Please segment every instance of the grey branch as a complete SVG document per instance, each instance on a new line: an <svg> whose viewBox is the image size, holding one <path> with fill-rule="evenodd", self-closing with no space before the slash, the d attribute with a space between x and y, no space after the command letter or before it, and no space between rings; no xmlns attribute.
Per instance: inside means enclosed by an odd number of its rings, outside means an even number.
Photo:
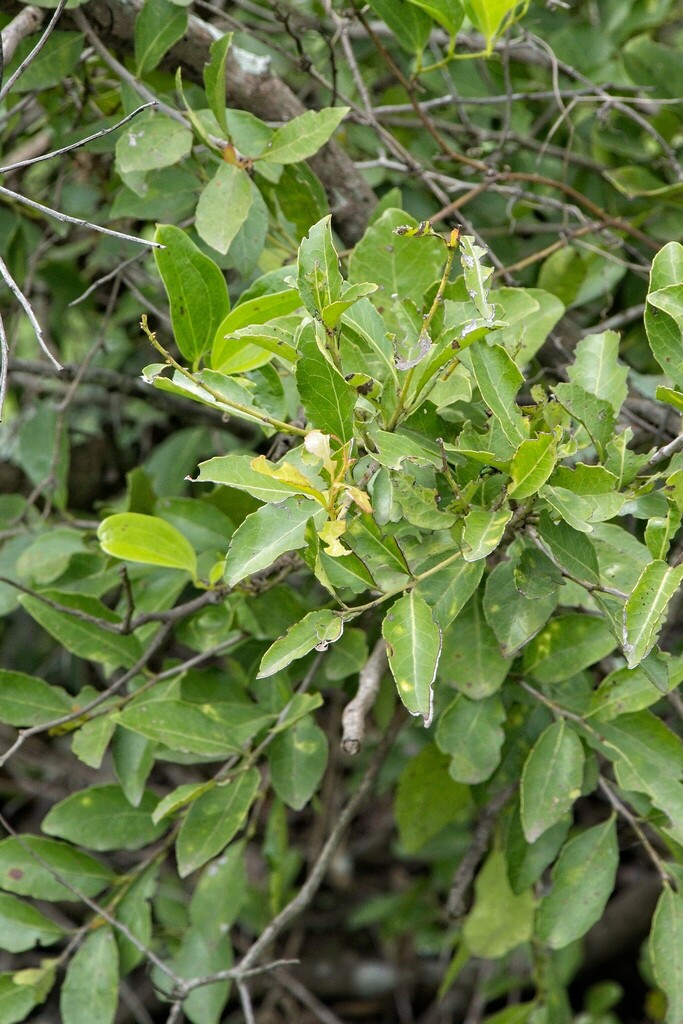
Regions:
<svg viewBox="0 0 683 1024"><path fill-rule="evenodd" d="M346 754L356 755L361 747L365 732L365 717L376 700L382 676L388 665L386 641L379 639L359 675L359 685L356 695L345 708L342 717L342 734L341 747Z"/></svg>
<svg viewBox="0 0 683 1024"><path fill-rule="evenodd" d="M348 155L335 142L330 142L309 162L325 187L338 231L345 244L354 244L365 230L369 214L376 202L373 192ZM228 105L246 110L267 121L288 121L304 113L307 109L288 85L263 67L263 58L253 55L253 68L248 65L249 54L241 49L237 58L229 61L226 76L226 101ZM134 36L134 22L143 0L91 0L80 9L106 45L119 54L129 54ZM186 34L164 58L164 66L173 70L180 66L184 79L203 83L203 69L209 58L210 45L224 33L201 19L191 15ZM68 11L64 23L75 23Z"/></svg>

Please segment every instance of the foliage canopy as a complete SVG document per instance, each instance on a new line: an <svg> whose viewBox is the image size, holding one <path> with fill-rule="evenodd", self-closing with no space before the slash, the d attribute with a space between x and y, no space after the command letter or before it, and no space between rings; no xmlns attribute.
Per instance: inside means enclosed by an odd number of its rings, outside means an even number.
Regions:
<svg viewBox="0 0 683 1024"><path fill-rule="evenodd" d="M0 1022L152 1020L206 1024L239 1020L333 1019L325 1005L369 998L368 1020L414 1019L524 1024L606 1024L683 1019L683 726L680 585L683 578L683 446L682 7L673 0L579 3L466 0L204 4L154 0L75 0L50 13L20 4L0 17L5 64L0 96L0 359L0 600L3 652L0 693L4 809L0 817ZM390 982L367 992L353 973L340 990L316 993L314 913L323 885L340 944L381 960ZM393 869L369 886L373 857Z"/></svg>

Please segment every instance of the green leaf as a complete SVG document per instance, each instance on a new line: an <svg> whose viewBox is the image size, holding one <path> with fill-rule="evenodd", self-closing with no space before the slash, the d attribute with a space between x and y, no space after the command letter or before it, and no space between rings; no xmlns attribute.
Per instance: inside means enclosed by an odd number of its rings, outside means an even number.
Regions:
<svg viewBox="0 0 683 1024"><path fill-rule="evenodd" d="M374 293L371 300L376 307L388 307L399 298L412 300L420 306L430 285L441 278L445 256L444 244L432 235L418 238L395 234L395 229L402 226L417 227L419 222L401 210L389 209L367 229L362 239L357 244L349 260L349 282L356 283L370 281L378 284L378 291ZM398 17L403 17L405 12L412 10L403 4ZM395 0L388 0L393 5Z"/></svg>
<svg viewBox="0 0 683 1024"><path fill-rule="evenodd" d="M25 1019L36 1004L35 994L32 987L15 983L12 976L3 973L0 977L0 1019L5 1024L17 1024Z"/></svg>
<svg viewBox="0 0 683 1024"><path fill-rule="evenodd" d="M554 683L567 679L610 654L616 646L616 641L607 623L603 619L590 617L580 613L568 613L552 619L538 635L529 643L524 652L524 670L541 683Z"/></svg>
<svg viewBox="0 0 683 1024"><path fill-rule="evenodd" d="M0 948L12 953L22 952L33 948L38 945L47 946L53 944L65 935L65 930L29 904L7 894L0 894ZM0 1019L4 1019L0 1008Z"/></svg>
<svg viewBox="0 0 683 1024"><path fill-rule="evenodd" d="M245 863L245 847L243 842L237 842L232 845L215 861L204 870L195 887L189 907L190 922L200 928L207 939L218 942L237 918L241 907L247 895L247 881Z"/></svg>
<svg viewBox="0 0 683 1024"><path fill-rule="evenodd" d="M461 0L409 0L410 3L425 11L429 15L448 32L453 36L457 34L462 24L464 13Z"/></svg>
<svg viewBox="0 0 683 1024"><path fill-rule="evenodd" d="M460 613L478 587L484 572L484 564L482 560L470 562L463 559L454 562L418 583L414 591L430 605L434 619L444 632Z"/></svg>
<svg viewBox="0 0 683 1024"><path fill-rule="evenodd" d="M12 726L30 726L39 725L68 714L74 709L74 701L63 689L23 673L0 670L0 721Z"/></svg>
<svg viewBox="0 0 683 1024"><path fill-rule="evenodd" d="M499 546L502 540L506 527L512 516L511 510L507 506L500 509L483 511L475 510L468 513L464 521L463 542L464 546L463 557L467 562L475 562L486 557Z"/></svg>
<svg viewBox="0 0 683 1024"><path fill-rule="evenodd" d="M297 811L302 809L309 801L317 789L326 767L328 752L328 742L325 734L312 720L310 715L299 721L276 737L267 749L271 783L275 792L288 806Z"/></svg>
<svg viewBox="0 0 683 1024"><path fill-rule="evenodd" d="M559 851L566 839L570 824L570 815L566 816L540 835L534 843L529 843L525 838L521 820L519 804L517 804L510 818L506 836L505 854L508 865L508 872L513 891L520 893L539 880L548 866L555 860Z"/></svg>
<svg viewBox="0 0 683 1024"><path fill-rule="evenodd" d="M142 654L141 642L133 635L119 635L110 631L94 622L86 621L54 608L41 601L38 597L23 595L19 602L31 616L67 650L81 658L110 665L130 667L138 661ZM80 611L109 623L120 623L119 617L97 599L83 594L75 594L57 591L43 591L42 596L76 612Z"/></svg>
<svg viewBox="0 0 683 1024"><path fill-rule="evenodd" d="M529 600L517 589L514 573L514 562L502 562L493 569L486 582L483 604L486 619L496 635L503 655L508 658L522 648L545 624L556 607L558 598L556 593L552 593L543 598Z"/></svg>
<svg viewBox="0 0 683 1024"><path fill-rule="evenodd" d="M301 499L292 497L277 505L266 505L246 517L233 535L226 558L224 580L230 586L255 573L270 567L281 554L302 548L306 542L306 525L312 517L317 525L322 525L326 515L325 511L305 498Z"/></svg>
<svg viewBox="0 0 683 1024"><path fill-rule="evenodd" d="M662 560L655 560L644 568L624 608L623 631L623 648L629 668L633 668L640 663L653 648L665 617L670 600L676 593L683 579L683 565L672 567Z"/></svg>
<svg viewBox="0 0 683 1024"><path fill-rule="evenodd" d="M331 216L328 215L310 228L308 235L302 241L298 250L297 273L297 289L306 308L315 318L320 318L323 309L340 299L343 281L339 267L339 258L333 243L331 227Z"/></svg>
<svg viewBox="0 0 683 1024"><path fill-rule="evenodd" d="M87 722L75 733L71 743L71 749L78 759L91 768L99 768L105 753L117 725L109 715L100 715Z"/></svg>
<svg viewBox="0 0 683 1024"><path fill-rule="evenodd" d="M0 841L0 887L8 892L48 901L77 901L81 898L60 882L60 878L87 896L95 897L115 879L110 869L94 858L64 843L23 833L21 837L10 837ZM33 853L41 860L34 858Z"/></svg>
<svg viewBox="0 0 683 1024"><path fill-rule="evenodd" d="M236 306L218 327L213 345L211 360L213 368L225 373L241 373L265 364L275 355L289 363L296 362L296 352L293 346L291 332L274 324L265 324L267 320L290 313L301 304L297 291L289 290L277 294L264 296Z"/></svg>
<svg viewBox="0 0 683 1024"><path fill-rule="evenodd" d="M476 244L473 236L463 235L460 239L460 257L463 270L465 286L470 297L484 322L492 325L495 318L495 310L488 300L489 289L487 283L493 272L493 268L483 266L481 261L487 250Z"/></svg>
<svg viewBox="0 0 683 1024"><path fill-rule="evenodd" d="M301 333L298 346L300 355L296 367L296 380L300 398L310 424L335 437L344 444L353 437L353 417L357 396L352 387L348 384L327 353L323 351L316 336L317 332L314 324L308 324Z"/></svg>
<svg viewBox="0 0 683 1024"><path fill-rule="evenodd" d="M593 527L589 521L593 514L594 509L590 502L584 498L565 488L546 485L538 492L547 504L569 527L578 532L589 533L593 532Z"/></svg>
<svg viewBox="0 0 683 1024"><path fill-rule="evenodd" d="M394 0L370 0L369 5L393 32L402 48L412 55L420 54L428 42L433 25L428 15L417 7L403 3L398 6Z"/></svg>
<svg viewBox="0 0 683 1024"><path fill-rule="evenodd" d="M561 821L581 794L585 758L582 743L574 730L561 719L550 726L542 733L526 759L522 773L520 791L520 813L525 837L529 843L533 843L549 829Z"/></svg>
<svg viewBox="0 0 683 1024"><path fill-rule="evenodd" d="M349 107L332 107L314 111L308 111L294 118L275 131L265 150L258 157L258 161L280 164L296 163L312 156L328 141L343 119L350 111Z"/></svg>
<svg viewBox="0 0 683 1024"><path fill-rule="evenodd" d="M528 437L528 426L516 404L516 396L524 378L506 350L499 346L490 347L483 341L473 345L469 352L476 381L484 401L498 422L507 440L517 448Z"/></svg>
<svg viewBox="0 0 683 1024"><path fill-rule="evenodd" d="M107 924L88 935L69 964L61 991L60 1002L61 1019L64 1024L81 1024L86 1020L91 1024L113 1024L118 1002L119 964L118 950L112 929Z"/></svg>
<svg viewBox="0 0 683 1024"><path fill-rule="evenodd" d="M487 51L490 51L493 40L518 19L528 6L528 0L520 5L520 0L464 0L466 13L477 29L486 36Z"/></svg>
<svg viewBox="0 0 683 1024"><path fill-rule="evenodd" d="M510 474L512 481L508 488L508 496L513 497L518 500L530 497L536 493L543 484L547 481L555 467L557 457L555 437L548 434L542 434L537 437L523 441L513 456L510 466Z"/></svg>
<svg viewBox="0 0 683 1024"><path fill-rule="evenodd" d="M37 585L45 585L54 581L66 571L73 555L86 552L83 535L77 531L65 528L52 528L47 532L38 536L22 554L17 562L17 571L20 576Z"/></svg>
<svg viewBox="0 0 683 1024"><path fill-rule="evenodd" d="M382 627L382 634L388 646L388 661L402 701L411 715L423 715L425 727L431 723L433 708L433 685L441 649L441 632L434 620L429 605L412 589L411 592L398 599L386 615Z"/></svg>
<svg viewBox="0 0 683 1024"><path fill-rule="evenodd" d="M197 204L195 225L198 235L213 248L222 254L226 254L248 216L252 201L251 183L246 171L236 165L223 162L218 166L214 175L202 191Z"/></svg>
<svg viewBox="0 0 683 1024"><path fill-rule="evenodd" d="M506 678L512 659L503 657L500 652L495 634L486 621L481 608L481 595L476 593L444 633L442 654L439 665L439 677L473 700L480 700L490 696L498 690Z"/></svg>
<svg viewBox="0 0 683 1024"><path fill-rule="evenodd" d="M219 785L194 800L182 825L176 844L179 876L184 878L223 850L242 826L260 786L261 778L257 769L251 768L225 784Z"/></svg>
<svg viewBox="0 0 683 1024"><path fill-rule="evenodd" d="M449 774L458 782L473 784L483 782L491 776L499 764L504 735L501 725L506 719L506 711L501 701L496 695L479 700L471 700L460 693L448 706L439 718L436 734L436 741L440 749L451 756Z"/></svg>
<svg viewBox="0 0 683 1024"><path fill-rule="evenodd" d="M534 908L535 902L533 892L529 890L517 895L511 889L507 874L505 858L501 851L493 850L476 876L474 905L463 927L463 939L471 955L491 959L497 959L504 956L521 944L530 940L533 933Z"/></svg>
<svg viewBox="0 0 683 1024"><path fill-rule="evenodd" d="M155 825L150 816L158 801L150 790L145 793L138 807L133 807L126 799L121 788L116 785L94 786L71 795L53 806L43 820L41 827L43 832L98 851L121 849L135 850L152 842L163 833L166 825Z"/></svg>
<svg viewBox="0 0 683 1024"><path fill-rule="evenodd" d="M252 468L253 457L249 455L229 454L230 455L216 457L199 464L198 482L208 481L224 485L247 493L262 502L280 503L293 494L292 485L286 481L258 472Z"/></svg>
<svg viewBox="0 0 683 1024"><path fill-rule="evenodd" d="M394 811L400 839L406 853L411 854L416 852L442 831L447 824L468 818L471 807L471 798L469 788L454 781L447 772L448 757L440 752L434 744L429 744L415 756L408 760L398 783Z"/></svg>
<svg viewBox="0 0 683 1024"><path fill-rule="evenodd" d="M568 368L569 380L586 391L608 402L617 416L627 396L628 390L627 385L628 367L618 362L619 344L619 335L613 331L608 331L598 334L585 336L576 346L574 364Z"/></svg>
<svg viewBox="0 0 683 1024"><path fill-rule="evenodd" d="M141 115L123 132L116 145L116 158L118 170L123 174L153 170L169 166L178 162L190 153L192 146L192 131L171 117L158 113Z"/></svg>
<svg viewBox="0 0 683 1024"><path fill-rule="evenodd" d="M117 715L118 724L141 734L174 750L219 759L239 751L243 743L248 741L265 725L275 717L250 704L236 704L225 702L201 704L175 699L151 699L133 703Z"/></svg>
<svg viewBox="0 0 683 1024"><path fill-rule="evenodd" d="M321 610L308 613L301 621L291 626L285 635L276 640L264 655L261 661L257 678L263 678L277 673L293 661L303 657L312 650L324 651L342 635L344 624L339 614L329 610Z"/></svg>
<svg viewBox="0 0 683 1024"><path fill-rule="evenodd" d="M210 61L204 66L203 77L206 95L209 106L213 114L223 131L228 135L228 128L226 116L226 67L228 52L232 42L233 33L229 31L210 45Z"/></svg>
<svg viewBox="0 0 683 1024"><path fill-rule="evenodd" d="M619 860L615 817L611 816L605 822L584 831L570 840L563 848L552 872L552 890L542 900L537 915L536 932L540 940L553 949L562 949L585 934L594 923L601 917L614 885Z"/></svg>
<svg viewBox="0 0 683 1024"><path fill-rule="evenodd" d="M187 571L194 579L197 571L195 551L188 541L175 527L158 517L129 512L116 514L107 518L100 524L97 533L101 546L106 553L120 559L152 565L158 565Z"/></svg>
<svg viewBox="0 0 683 1024"><path fill-rule="evenodd" d="M681 342L683 331L683 246L677 242L669 242L655 257L652 267L645 316L645 328L652 353L664 372L678 385L683 385L683 348Z"/></svg>
<svg viewBox="0 0 683 1024"><path fill-rule="evenodd" d="M145 0L135 20L134 39L135 45L136 77L140 77L156 68L165 54L186 33L188 22L188 11L167 0Z"/></svg>
<svg viewBox="0 0 683 1024"><path fill-rule="evenodd" d="M556 562L574 579L593 585L600 582L598 560L594 544L585 535L561 520L554 525L547 513L542 513L538 528L539 536Z"/></svg>
<svg viewBox="0 0 683 1024"><path fill-rule="evenodd" d="M680 956L683 945L683 896L673 891L669 885L665 885L657 904L653 918L649 942L649 956L656 982L667 997L667 1009L666 1020L672 1023L683 1018L683 961Z"/></svg>
<svg viewBox="0 0 683 1024"><path fill-rule="evenodd" d="M210 258L200 251L185 232L173 225L159 225L155 234L155 240L163 244L165 249L155 249L155 261L169 299L172 322L176 343L184 357L194 364L211 348L217 329L228 313L230 305L226 282L220 269Z"/></svg>
<svg viewBox="0 0 683 1024"><path fill-rule="evenodd" d="M144 785L154 764L155 744L142 735L117 726L112 747L113 766L115 774L120 783L125 799L135 808L142 807L145 794ZM151 819L155 821L153 814Z"/></svg>
<svg viewBox="0 0 683 1024"><path fill-rule="evenodd" d="M61 84L73 74L78 65L83 48L84 38L81 33L56 30L50 35L39 53L34 56L12 88L13 94L20 94L37 90L46 90ZM6 61L6 73L28 57L36 41L32 31L28 38L22 38L14 53L12 61ZM56 7L56 3L47 3L43 0L38 6Z"/></svg>
<svg viewBox="0 0 683 1024"><path fill-rule="evenodd" d="M576 384L568 384L564 383L557 385L552 389L557 399L570 415L584 427L591 441L596 448L601 459L605 457L606 446L613 438L615 431L615 418L613 409L611 404Z"/></svg>

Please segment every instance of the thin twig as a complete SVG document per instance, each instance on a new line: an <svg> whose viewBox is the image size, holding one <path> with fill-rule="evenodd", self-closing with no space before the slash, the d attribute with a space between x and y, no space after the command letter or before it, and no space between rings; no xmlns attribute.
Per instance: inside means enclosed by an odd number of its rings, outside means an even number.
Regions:
<svg viewBox="0 0 683 1024"><path fill-rule="evenodd" d="M67 0L59 0L59 1L51 19L37 43L15 71L0 89L0 104L19 78L26 70L35 59L46 44L65 8Z"/></svg>
<svg viewBox="0 0 683 1024"><path fill-rule="evenodd" d="M488 848L490 837L500 812L507 802L515 787L511 785L504 788L491 799L480 815L473 830L470 843L454 874L446 905L446 911L450 919L459 919L465 911L464 899L479 864Z"/></svg>
<svg viewBox="0 0 683 1024"><path fill-rule="evenodd" d="M2 315L0 313L0 421L2 420L2 416L7 387L9 358L9 348Z"/></svg>
<svg viewBox="0 0 683 1024"><path fill-rule="evenodd" d="M598 781L599 787L613 808L629 825L635 833L662 880L666 884L671 884L673 880L664 862L650 842L644 831L630 810L618 797L609 783L601 776Z"/></svg>
<svg viewBox="0 0 683 1024"><path fill-rule="evenodd" d="M87 228L96 232L125 241L132 242L150 248L165 249L162 244L110 229L98 224L83 219L70 216L59 211L30 199L0 185L0 194L21 204L25 205L61 222Z"/></svg>
<svg viewBox="0 0 683 1024"><path fill-rule="evenodd" d="M43 336L42 330L34 311L29 301L12 277L4 261L0 257L0 275L14 295L24 310L35 334L40 347L57 370L61 370L62 366L56 358L50 351Z"/></svg>
<svg viewBox="0 0 683 1024"><path fill-rule="evenodd" d="M5 174L29 166L61 156L82 147L95 140L113 133L146 109L157 106L156 101L151 100L132 111L118 122L76 142L56 150L28 159L0 167L0 174Z"/></svg>

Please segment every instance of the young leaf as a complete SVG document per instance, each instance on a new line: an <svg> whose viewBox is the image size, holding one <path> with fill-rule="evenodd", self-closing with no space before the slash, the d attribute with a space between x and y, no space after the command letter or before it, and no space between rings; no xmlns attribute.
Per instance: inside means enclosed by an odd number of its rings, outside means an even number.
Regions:
<svg viewBox="0 0 683 1024"><path fill-rule="evenodd" d="M188 11L167 0L145 0L135 20L134 36L136 68L136 78L155 69L165 54L183 35L187 29L188 19Z"/></svg>
<svg viewBox="0 0 683 1024"><path fill-rule="evenodd" d="M236 165L223 162L218 165L214 175L204 188L197 203L195 224L198 235L209 245L222 254L226 254L249 214L252 202L251 182L245 170Z"/></svg>
<svg viewBox="0 0 683 1024"><path fill-rule="evenodd" d="M252 768L225 784L219 785L194 800L181 827L176 844L179 873L182 879L220 853L242 826L260 786L261 778L257 769Z"/></svg>
<svg viewBox="0 0 683 1024"><path fill-rule="evenodd" d="M297 289L306 308L313 317L319 318L323 309L340 299L343 281L339 267L339 258L332 241L331 218L329 215L312 226L308 234L302 241L298 251L297 272Z"/></svg>
<svg viewBox="0 0 683 1024"><path fill-rule="evenodd" d="M388 645L388 660L400 697L410 714L423 716L425 727L431 723L433 708L433 692L432 687L438 665L441 648L441 632L432 615L431 609L421 597L412 590L395 602L385 617L382 628L382 634Z"/></svg>
<svg viewBox="0 0 683 1024"><path fill-rule="evenodd" d="M275 674L295 660L303 657L314 649L322 651L341 637L343 630L343 621L337 613L327 610L309 612L301 621L291 626L285 635L276 640L262 658L257 678L262 678Z"/></svg>
<svg viewBox="0 0 683 1024"><path fill-rule="evenodd" d="M520 813L525 837L529 843L533 843L545 832L563 819L581 793L584 763L584 753L582 743L574 730L561 719L550 726L542 733L527 758L522 773L520 791Z"/></svg>
<svg viewBox="0 0 683 1024"><path fill-rule="evenodd" d="M110 869L94 858L64 843L41 837L24 834L20 837L10 837L0 841L0 888L13 893L47 901L78 901L81 897L58 880L62 879L87 896L96 896L115 879ZM32 851L40 858L32 857Z"/></svg>
<svg viewBox="0 0 683 1024"><path fill-rule="evenodd" d="M499 763L504 734L501 724L505 721L506 711L501 701L496 695L480 700L471 700L460 693L448 706L439 718L436 735L436 740L440 749L451 756L449 774L458 782L473 784L483 782L492 775Z"/></svg>
<svg viewBox="0 0 683 1024"><path fill-rule="evenodd" d="M86 1020L94 1024L113 1024L118 1002L119 964L118 950L112 927L105 925L90 933L69 963L61 992L60 1003L61 1019L64 1024L81 1024Z"/></svg>
<svg viewBox="0 0 683 1024"><path fill-rule="evenodd" d="M321 526L326 517L326 512L308 499L292 497L278 505L266 505L246 517L233 535L226 558L224 580L231 587L245 578L271 566L280 555L302 548L306 542L306 524L313 518L317 526Z"/></svg>
<svg viewBox="0 0 683 1024"><path fill-rule="evenodd" d="M263 502L280 503L293 494L291 484L269 475L265 475L253 469L252 465L253 459L250 455L230 454L229 455L216 457L199 464L198 482L209 481L242 491Z"/></svg>
<svg viewBox="0 0 683 1024"><path fill-rule="evenodd" d="M433 23L426 13L413 5L396 7L395 0L370 0L370 6L392 31L402 48L412 55L420 54L428 42Z"/></svg>
<svg viewBox="0 0 683 1024"><path fill-rule="evenodd" d="M649 954L655 979L667 998L667 1021L673 1022L683 1019L683 964L680 953L683 948L683 898L680 893L674 892L669 885L665 885L655 909L649 941Z"/></svg>
<svg viewBox="0 0 683 1024"><path fill-rule="evenodd" d="M683 288L681 284L683 269L683 245L673 240L663 247L653 260L645 316L645 326L651 350L655 358L664 371L679 385L683 384L683 357L681 353L681 336L683 328Z"/></svg>
<svg viewBox="0 0 683 1024"><path fill-rule="evenodd" d="M615 819L613 815L603 823L586 830L573 838L565 845L552 871L552 889L540 904L536 924L537 937L553 949L562 949L585 934L601 916L613 888L619 859Z"/></svg>
<svg viewBox="0 0 683 1024"><path fill-rule="evenodd" d="M210 45L210 61L204 66L203 76L206 95L211 111L224 132L228 135L228 128L226 116L226 67L228 52L232 42L233 33L229 31Z"/></svg>
<svg viewBox="0 0 683 1024"><path fill-rule="evenodd" d="M672 568L665 561L655 560L644 568L637 583L624 608L623 627L623 647L629 668L633 668L640 663L653 648L664 620L669 602L678 589L683 579L683 564Z"/></svg>
<svg viewBox="0 0 683 1024"><path fill-rule="evenodd" d="M296 379L300 398L310 424L346 443L353 437L353 417L357 396L352 387L348 384L327 353L322 350L317 340L315 324L308 324L301 333L298 346L300 355L296 367Z"/></svg>
<svg viewBox="0 0 683 1024"><path fill-rule="evenodd" d="M195 552L187 539L174 527L161 518L131 512L114 514L103 521L98 528L97 534L101 546L106 553L120 559L187 571L194 579L197 571Z"/></svg>
<svg viewBox="0 0 683 1024"><path fill-rule="evenodd" d="M158 801L151 791L147 791L138 807L134 807L128 802L119 786L112 784L92 787L72 794L52 807L41 824L42 831L50 835L59 837L97 851L120 849L135 850L152 842L165 831L165 825L155 825L150 816Z"/></svg>
<svg viewBox="0 0 683 1024"><path fill-rule="evenodd" d="M300 810L307 804L318 787L327 763L328 745L326 735L313 721L308 715L275 737L267 750L271 781L275 793L290 807L295 810Z"/></svg>
<svg viewBox="0 0 683 1024"><path fill-rule="evenodd" d="M155 261L168 296L171 309L171 317L176 343L184 357L194 364L210 349L218 326L228 313L230 305L226 282L220 269L210 258L200 251L185 232L172 225L159 225L154 238L165 246L164 250L155 249Z"/></svg>
<svg viewBox="0 0 683 1024"><path fill-rule="evenodd" d="M452 36L456 35L462 25L464 14L461 0L409 0L409 2L426 12Z"/></svg>
<svg viewBox="0 0 683 1024"><path fill-rule="evenodd" d="M264 150L257 159L261 162L280 164L291 164L307 159L315 154L330 138L350 109L349 107L323 108L318 111L308 111L288 122L276 131Z"/></svg>

